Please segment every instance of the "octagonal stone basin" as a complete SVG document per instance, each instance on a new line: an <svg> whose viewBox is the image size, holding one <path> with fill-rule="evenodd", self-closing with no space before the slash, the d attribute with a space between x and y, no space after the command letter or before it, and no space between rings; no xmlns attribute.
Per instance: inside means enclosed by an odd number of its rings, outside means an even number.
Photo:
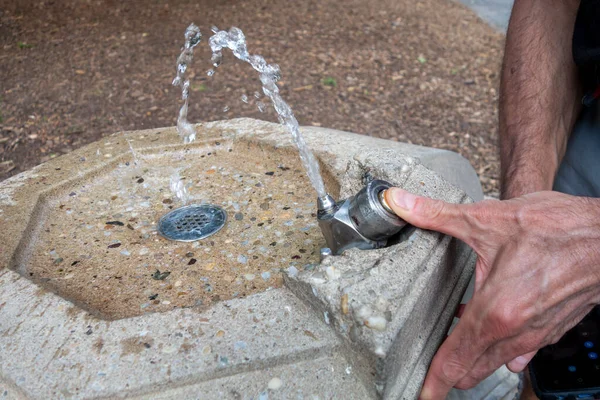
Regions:
<svg viewBox="0 0 600 400"><path fill-rule="evenodd" d="M473 252L462 243L438 233L408 229L392 247L371 251L352 250L319 263L319 249L325 245L315 220L316 200L288 134L278 125L244 118L198 125L198 142L183 146L173 128L119 133L0 183L0 325L0 392L16 398L282 398L415 398L431 358L444 335L471 276L475 260ZM355 194L369 178L382 178L417 193L454 202L468 202L482 195L475 173L463 158L450 152L403 144L319 128L302 128L305 139L320 160L327 189L336 199ZM189 243L169 241L156 233L156 222L167 212L183 204L168 187L175 172L189 188L189 204L211 203L223 207L229 216L225 228L207 239ZM367 323L372 316L383 322L374 327Z"/></svg>
<svg viewBox="0 0 600 400"><path fill-rule="evenodd" d="M34 240L28 241L16 264L20 273L103 319L116 319L192 306L208 307L215 301L244 297L264 290L281 287L281 270L303 270L319 262L319 249L325 245L315 220L315 195L302 169L297 154L288 148L279 149L244 139L217 138L189 146L166 149L132 151L117 156L99 171L86 174L53 190L39 205L41 216L33 230ZM169 188L172 175L178 175L187 188L190 204L210 203L223 207L228 215L226 227L214 236L191 243L171 241L157 235L156 224L162 215L183 204ZM127 141L122 138L108 141L93 158L113 158L114 149ZM333 181L329 179L334 193L340 192ZM136 143L133 137L128 143Z"/></svg>

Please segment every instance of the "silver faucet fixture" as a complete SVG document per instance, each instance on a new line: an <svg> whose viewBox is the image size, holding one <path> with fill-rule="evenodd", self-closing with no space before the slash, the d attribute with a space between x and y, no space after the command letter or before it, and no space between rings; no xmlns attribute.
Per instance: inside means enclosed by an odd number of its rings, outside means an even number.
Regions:
<svg viewBox="0 0 600 400"><path fill-rule="evenodd" d="M348 248L371 249L381 248L386 245L389 238L397 233L405 226L406 222L395 215L385 200L384 192L393 185L383 180L374 180L369 183L354 196L336 203L330 195L318 199L318 211L317 216L318 222L327 244L333 254L338 255Z"/></svg>

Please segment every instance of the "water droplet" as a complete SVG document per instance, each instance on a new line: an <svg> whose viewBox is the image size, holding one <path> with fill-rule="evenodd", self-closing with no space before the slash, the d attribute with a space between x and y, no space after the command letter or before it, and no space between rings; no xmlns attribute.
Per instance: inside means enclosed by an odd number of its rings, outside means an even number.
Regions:
<svg viewBox="0 0 600 400"><path fill-rule="evenodd" d="M192 48L196 46L200 41L202 36L200 31L198 27L194 24L190 24L186 30L185 35L186 42L185 47L190 48Z"/></svg>
<svg viewBox="0 0 600 400"><path fill-rule="evenodd" d="M217 26L212 26L211 29L212 32L215 33L219 32L219 30Z"/></svg>
<svg viewBox="0 0 600 400"><path fill-rule="evenodd" d="M230 110L230 107L228 106L226 106L223 108L223 112L226 112Z"/></svg>
<svg viewBox="0 0 600 400"><path fill-rule="evenodd" d="M261 102L257 102L257 106L258 110L262 113L263 112L265 112L266 106L265 104Z"/></svg>
<svg viewBox="0 0 600 400"><path fill-rule="evenodd" d="M207 71L207 75L209 76L213 76L215 72L213 69L211 69Z"/></svg>
<svg viewBox="0 0 600 400"><path fill-rule="evenodd" d="M212 54L211 61L212 64L215 68L220 66L222 62L222 54L219 50L219 52L215 52Z"/></svg>
<svg viewBox="0 0 600 400"><path fill-rule="evenodd" d="M241 97L241 101L245 103L248 103L248 96L245 94L244 93Z"/></svg>
<svg viewBox="0 0 600 400"><path fill-rule="evenodd" d="M261 94L257 91L254 92L254 96L257 100L258 99L261 97Z"/></svg>

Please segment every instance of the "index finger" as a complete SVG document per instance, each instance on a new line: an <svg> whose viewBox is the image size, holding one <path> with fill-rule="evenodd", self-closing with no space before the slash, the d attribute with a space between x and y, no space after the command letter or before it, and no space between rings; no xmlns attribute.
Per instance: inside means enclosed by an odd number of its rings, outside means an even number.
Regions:
<svg viewBox="0 0 600 400"><path fill-rule="evenodd" d="M472 247L472 242L473 226L471 222L470 212L472 208L472 204L455 204L433 199L426 197L413 194L401 188L394 187L387 190L384 194L385 201L393 211L401 218L412 225L421 228L435 231L452 236L466 243Z"/></svg>
<svg viewBox="0 0 600 400"><path fill-rule="evenodd" d="M464 314L451 334L447 338L439 349L432 361L419 398L423 400L441 400L445 399L450 390L469 373L477 361L485 352L492 342L479 333L481 329L481 324L473 311L472 304L468 304Z"/></svg>

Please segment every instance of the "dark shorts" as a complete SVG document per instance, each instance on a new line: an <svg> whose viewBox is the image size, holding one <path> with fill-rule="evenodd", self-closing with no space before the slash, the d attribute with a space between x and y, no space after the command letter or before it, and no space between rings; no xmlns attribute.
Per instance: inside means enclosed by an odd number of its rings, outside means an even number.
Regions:
<svg viewBox="0 0 600 400"><path fill-rule="evenodd" d="M554 190L573 195L593 197L600 197L600 106L593 108L589 108L584 110L570 137L566 153L564 158L560 166L554 184Z"/></svg>

